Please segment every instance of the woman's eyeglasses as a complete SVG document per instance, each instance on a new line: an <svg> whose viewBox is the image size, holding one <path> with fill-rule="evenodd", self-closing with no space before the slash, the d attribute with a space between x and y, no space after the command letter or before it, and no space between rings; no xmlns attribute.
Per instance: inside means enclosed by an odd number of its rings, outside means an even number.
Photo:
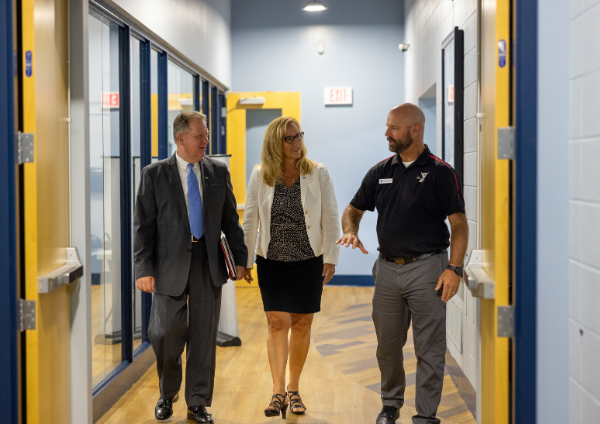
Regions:
<svg viewBox="0 0 600 424"><path fill-rule="evenodd" d="M288 144L292 144L293 142L297 140L302 141L303 139L304 132L300 132L293 136L287 136L283 138L283 141Z"/></svg>

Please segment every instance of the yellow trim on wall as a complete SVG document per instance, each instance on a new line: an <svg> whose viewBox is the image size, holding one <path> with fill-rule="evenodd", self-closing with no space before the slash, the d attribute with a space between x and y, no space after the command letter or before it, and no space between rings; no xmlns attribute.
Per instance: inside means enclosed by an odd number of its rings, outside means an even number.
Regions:
<svg viewBox="0 0 600 424"><path fill-rule="evenodd" d="M32 52L33 72L28 78L23 72L23 115L25 132L34 133L34 163L24 164L24 222L25 272L24 281L26 299L36 301L36 329L25 332L26 393L25 402L27 413L27 424L66 423L71 422L70 361L70 301L65 289L42 295L38 294L38 278L65 264L65 248L69 246L69 161L68 128L64 120L68 115L68 0L23 0L22 5L23 56L20 60L25 61L25 52Z"/></svg>
<svg viewBox="0 0 600 424"><path fill-rule="evenodd" d="M236 93L228 93L226 101L227 107L227 153L232 155L230 159L230 171L234 194L237 202L241 204L245 203L247 181L246 180L246 109L282 109L282 116L290 116L296 118L300 123L300 92L238 92ZM249 97L265 97L265 103L261 105L240 105L240 99ZM257 282L256 269L253 269L253 275L254 281L250 286L258 286ZM235 286L242 287L249 287L245 281L238 281ZM239 211L241 222L243 219L243 211Z"/></svg>

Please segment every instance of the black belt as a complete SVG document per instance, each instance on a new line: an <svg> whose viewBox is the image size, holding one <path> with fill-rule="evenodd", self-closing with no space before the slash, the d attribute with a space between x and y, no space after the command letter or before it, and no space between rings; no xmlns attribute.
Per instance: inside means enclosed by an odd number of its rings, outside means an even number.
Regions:
<svg viewBox="0 0 600 424"><path fill-rule="evenodd" d="M199 239L198 239L192 235L191 234L191 239L192 243L198 242L202 240L203 240L204 236L204 235Z"/></svg>
<svg viewBox="0 0 600 424"><path fill-rule="evenodd" d="M378 254L380 258L392 263L401 264L408 264L422 260L435 255L447 252L447 249L442 249L435 251L431 252L412 257L395 257L397 258L385 256L383 253Z"/></svg>

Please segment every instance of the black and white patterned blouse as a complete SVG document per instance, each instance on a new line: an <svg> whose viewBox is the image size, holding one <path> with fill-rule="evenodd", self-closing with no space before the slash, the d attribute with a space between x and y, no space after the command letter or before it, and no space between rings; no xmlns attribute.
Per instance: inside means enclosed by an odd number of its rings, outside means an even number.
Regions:
<svg viewBox="0 0 600 424"><path fill-rule="evenodd" d="M307 234L304 215L301 199L300 177L298 178L292 187L288 188L283 184L277 184L275 187L274 197L271 212L271 238L268 249L267 259L288 262L307 260L315 257Z"/></svg>

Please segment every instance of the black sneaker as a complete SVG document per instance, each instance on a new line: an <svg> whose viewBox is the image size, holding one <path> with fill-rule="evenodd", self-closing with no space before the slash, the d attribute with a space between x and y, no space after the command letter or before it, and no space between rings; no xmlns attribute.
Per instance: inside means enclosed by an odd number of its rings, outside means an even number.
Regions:
<svg viewBox="0 0 600 424"><path fill-rule="evenodd" d="M376 420L376 424L394 424L399 417L400 416L399 409L395 407L391 406L383 406L383 407Z"/></svg>

